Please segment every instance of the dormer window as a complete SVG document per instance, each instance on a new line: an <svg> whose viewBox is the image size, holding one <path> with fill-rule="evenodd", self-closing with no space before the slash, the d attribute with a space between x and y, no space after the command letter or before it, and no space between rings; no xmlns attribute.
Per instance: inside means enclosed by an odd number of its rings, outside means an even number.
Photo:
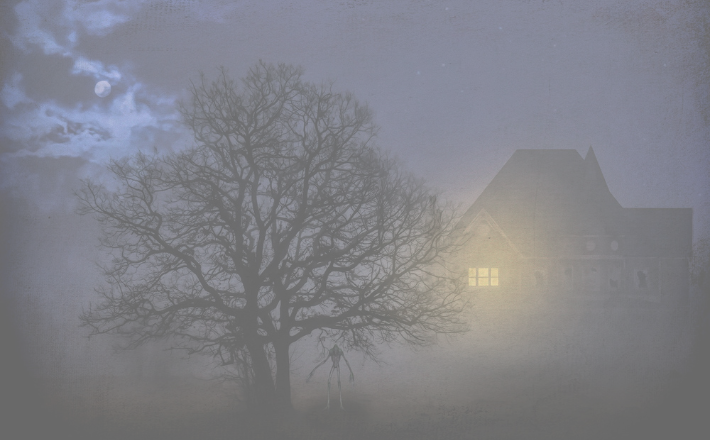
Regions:
<svg viewBox="0 0 710 440"><path fill-rule="evenodd" d="M469 268L469 286L487 287L488 286L496 287L499 286L499 279L498 268Z"/></svg>

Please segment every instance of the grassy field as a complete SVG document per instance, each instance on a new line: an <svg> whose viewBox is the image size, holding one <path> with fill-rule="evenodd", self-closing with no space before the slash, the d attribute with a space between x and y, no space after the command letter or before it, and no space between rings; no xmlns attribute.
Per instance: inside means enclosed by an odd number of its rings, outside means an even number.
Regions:
<svg viewBox="0 0 710 440"><path fill-rule="evenodd" d="M648 304L529 298L504 303L481 300L472 313L472 332L456 340L418 351L394 347L384 357L388 364L379 366L350 357L357 378L354 385L343 383L344 409L324 409L328 368L324 366L308 385L303 380L315 361L315 352L295 358L292 379L294 413L277 419L262 420L244 411L233 388L217 382L188 376L142 377L79 377L72 380L49 381L24 395L13 427L26 435L11 438L123 439L577 439L645 438L706 439L709 432L708 364L697 339L697 321L692 308L675 309ZM338 397L335 382L331 399Z"/></svg>
<svg viewBox="0 0 710 440"><path fill-rule="evenodd" d="M427 406L409 402L399 406L373 405L372 397L348 393L344 410L333 408L325 411L322 396L298 401L294 413L276 420L261 420L243 411L228 399L218 406L218 399L210 398L208 404L198 402L196 396L208 394L196 388L193 393L170 398L169 393L159 393L151 403L145 400L119 403L118 399L101 407L87 407L81 404L48 407L48 418L35 420L34 432L46 434L48 438L95 439L294 439L580 439L642 438L675 439L707 438L701 434L707 413L707 405L702 409L700 396L687 387L674 397L672 389L661 399L621 411L606 409L603 403L573 390L556 392L546 396L498 396L497 400L472 398L471 403Z"/></svg>

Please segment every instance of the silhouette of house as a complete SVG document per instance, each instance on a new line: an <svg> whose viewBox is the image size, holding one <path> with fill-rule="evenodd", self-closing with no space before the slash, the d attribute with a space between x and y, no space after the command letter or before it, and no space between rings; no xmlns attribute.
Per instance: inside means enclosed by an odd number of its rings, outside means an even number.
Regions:
<svg viewBox="0 0 710 440"><path fill-rule="evenodd" d="M692 244L692 209L658 208L623 208L610 192L591 146L584 160L576 150L517 150L464 215L456 228L463 245L457 261L468 269L469 287L493 290L509 290L535 288L613 295L643 296L656 301L684 296L689 290L689 260Z"/></svg>

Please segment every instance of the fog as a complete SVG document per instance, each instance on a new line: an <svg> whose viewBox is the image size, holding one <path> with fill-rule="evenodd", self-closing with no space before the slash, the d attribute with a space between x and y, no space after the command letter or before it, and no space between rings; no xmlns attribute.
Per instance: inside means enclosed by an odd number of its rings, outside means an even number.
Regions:
<svg viewBox="0 0 710 440"><path fill-rule="evenodd" d="M3 347L2 393L7 430L21 429L31 439L58 433L69 438L288 438L547 438L681 438L706 431L708 347L708 294L697 286L667 296L686 299L672 303L587 296L572 290L521 290L505 297L483 290L467 290L469 331L416 349L403 345L379 346L378 363L354 351L346 353L356 382L341 381L345 411L325 410L329 364L320 367L308 384L305 377L326 354L312 337L292 345L292 400L298 418L274 431L249 431L240 390L211 359L168 350L169 340L152 341L134 350L116 350L117 335L94 336L79 326L79 314L99 299L94 289L104 283L96 264L108 258L97 242L101 232L95 218L76 214L80 178L107 179L106 162L140 152L163 154L181 150L193 142L189 132L179 122L176 106L202 70L211 78L221 64L237 79L259 60L300 64L309 82L334 81L334 90L349 91L372 108L379 131L376 143L465 213L517 149L574 149L583 156L592 145L611 193L626 208L693 208L692 241L710 237L709 65L708 8L704 1L530 1L389 1L230 2L52 1L17 0L0 6L0 81L0 276ZM96 96L93 86L102 79L113 85L108 97Z"/></svg>
<svg viewBox="0 0 710 440"><path fill-rule="evenodd" d="M334 430L348 429L354 436L409 437L414 426L421 438L448 438L452 435L491 438L553 438L656 434L662 439L671 433L698 431L705 383L697 370L705 365L701 324L707 315L707 296L693 289L688 302L670 306L650 302L589 299L577 293L530 290L503 299L486 291L471 294L470 332L450 338L439 338L438 344L414 350L402 345L380 346L380 365L355 352L346 353L356 379L352 385L343 378L342 388L345 411L324 409L329 364L320 368L308 384L305 376L325 356L314 340L306 338L292 347L292 387L294 408L306 419L305 426L295 425L293 438L333 435ZM86 330L78 328L77 316L92 298L92 288L102 280L85 268L100 258L100 249L82 237L99 233L90 219L64 211L41 216L37 211L16 217L25 224L14 226L13 231L30 229L33 233L4 235L5 244L16 250L3 279L23 295L6 309L17 346L11 353L23 364L5 379L17 397L12 401L14 410L24 407L31 414L45 414L42 429L62 429L79 438L100 430L113 438L189 438L193 435L221 438L222 429L233 429L250 438L234 417L244 409L237 385L218 380L220 371L207 359L166 351L166 343L158 341L130 351L113 351L111 335L86 339ZM20 277L18 267L42 267L31 277ZM50 261L54 252L64 255L59 261ZM335 381L330 399L337 399Z"/></svg>

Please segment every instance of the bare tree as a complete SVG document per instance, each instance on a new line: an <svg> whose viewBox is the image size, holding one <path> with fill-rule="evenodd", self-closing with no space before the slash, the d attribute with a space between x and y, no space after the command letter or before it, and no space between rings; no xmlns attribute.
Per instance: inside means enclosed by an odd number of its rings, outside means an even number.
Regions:
<svg viewBox="0 0 710 440"><path fill-rule="evenodd" d="M463 306L459 277L447 271L442 259L451 246L445 237L452 227L452 213L420 182L371 144L376 131L370 110L348 94L334 92L331 85L313 85L302 80L300 67L258 63L239 84L222 71L214 82L203 78L191 87L191 101L181 106L182 117L194 133L195 146L183 152L157 157L138 156L111 162L109 168L119 188L113 191L87 180L78 194L82 204L81 213L94 213L103 227L102 244L114 257L104 268L107 284L98 289L102 302L81 314L81 322L93 332L126 334L129 348L152 338L170 337L175 347L215 356L226 364L238 362L249 369L257 408L290 407L289 346L311 333L337 340L342 346L374 356L376 344L398 340L413 344L426 344L432 334L459 332L466 328L459 314ZM274 373L268 354L273 353Z"/></svg>

